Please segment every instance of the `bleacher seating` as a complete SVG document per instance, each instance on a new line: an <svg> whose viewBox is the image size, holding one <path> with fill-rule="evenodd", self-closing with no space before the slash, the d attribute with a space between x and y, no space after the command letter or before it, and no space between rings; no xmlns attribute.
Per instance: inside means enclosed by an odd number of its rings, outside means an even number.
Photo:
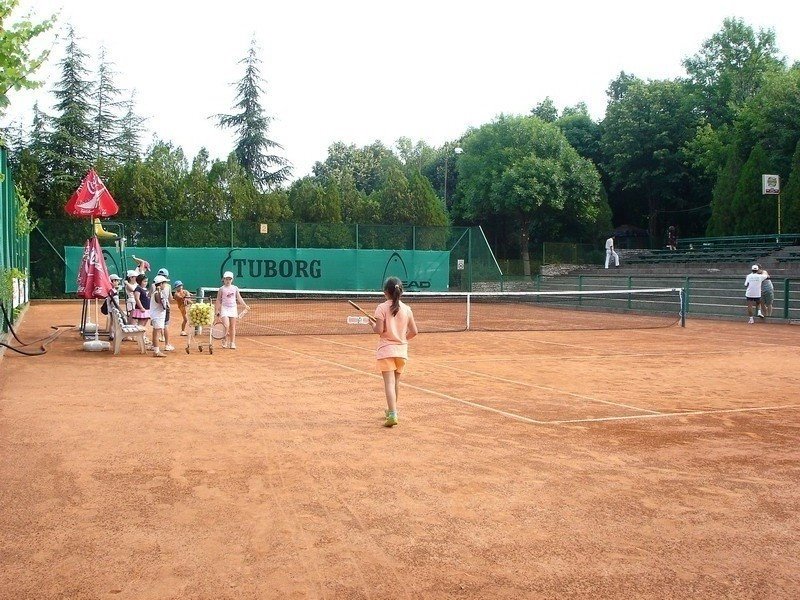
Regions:
<svg viewBox="0 0 800 600"><path fill-rule="evenodd" d="M686 238L678 241L677 250L651 250L628 258L627 262L632 265L639 264L665 264L688 263L692 264L703 263L737 263L758 262L765 257L781 252L784 248L800 244L800 234L774 235L738 236L711 238ZM800 261L800 252L790 251L775 257L776 260L785 262Z"/></svg>

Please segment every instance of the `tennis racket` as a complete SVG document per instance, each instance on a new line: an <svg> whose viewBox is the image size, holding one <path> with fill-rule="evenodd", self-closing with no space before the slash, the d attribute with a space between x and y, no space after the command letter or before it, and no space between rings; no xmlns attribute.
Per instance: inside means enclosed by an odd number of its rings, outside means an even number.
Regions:
<svg viewBox="0 0 800 600"><path fill-rule="evenodd" d="M227 328L221 320L216 320L211 328L210 333L211 337L216 340L220 340L225 338L227 333Z"/></svg>
<svg viewBox="0 0 800 600"><path fill-rule="evenodd" d="M348 299L348 303L363 314L368 317L371 322L375 324L376 320L374 316L368 313L358 305L354 302Z"/></svg>

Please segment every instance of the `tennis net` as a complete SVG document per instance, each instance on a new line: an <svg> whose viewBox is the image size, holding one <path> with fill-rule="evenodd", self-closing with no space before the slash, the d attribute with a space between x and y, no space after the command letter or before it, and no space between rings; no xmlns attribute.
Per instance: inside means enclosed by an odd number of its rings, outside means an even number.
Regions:
<svg viewBox="0 0 800 600"><path fill-rule="evenodd" d="M683 292L681 288L539 292L406 292L402 300L412 308L420 332L492 331L651 329L684 324ZM237 325L237 333L243 335L322 335L372 333L372 329L366 316L347 302L352 301L370 315L385 298L381 292L345 291L311 291L239 289L250 310ZM200 288L197 296L207 302L215 302L217 288Z"/></svg>

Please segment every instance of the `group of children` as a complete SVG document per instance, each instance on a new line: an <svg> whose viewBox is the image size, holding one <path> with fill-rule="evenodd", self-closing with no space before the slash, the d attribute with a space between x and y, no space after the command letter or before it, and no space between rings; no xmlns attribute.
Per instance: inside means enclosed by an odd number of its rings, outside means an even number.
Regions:
<svg viewBox="0 0 800 600"><path fill-rule="evenodd" d="M137 264L135 269L127 271L124 284L126 313L129 321L145 328L149 320L153 330L152 340L146 338L147 350L153 350L155 357L162 358L166 356L165 352L174 351L174 346L170 343L168 326L170 322L171 309L173 301L181 314L182 320L180 331L180 336L187 336L188 315L186 310L192 301L193 294L184 288L183 281L175 280L174 288L170 285L169 272L166 268L160 268L149 287L147 272L151 270L149 262L134 257ZM238 305L248 308L237 287L233 285L233 273L228 271L223 274L223 284L218 290L215 309L217 318L224 324L227 334L223 343L224 348L236 349L236 322L239 316ZM107 301L119 309L118 294L117 287L121 278L115 274L110 277L115 288ZM163 352L161 346L164 342Z"/></svg>
<svg viewBox="0 0 800 600"><path fill-rule="evenodd" d="M175 350L174 346L170 343L168 326L170 321L172 303L174 302L182 316L180 335L185 337L187 322L187 306L191 301L192 294L186 290L180 280L175 281L174 288L170 285L169 272L166 268L160 268L149 286L147 272L151 269L148 261L134 258L137 263L136 268L126 272L123 288L125 292L125 311L129 322L145 327L149 321L152 327L152 340L145 338L147 349L153 351L155 357L162 358L166 356L165 352ZM116 289L121 279L118 275L111 275L112 284L116 287L109 298L110 302L118 304L117 299L120 291Z"/></svg>
<svg viewBox="0 0 800 600"><path fill-rule="evenodd" d="M387 405L384 426L391 427L398 424L397 408L400 379L408 359L408 342L417 335L418 330L411 308L400 300L403 293L402 280L390 276L384 283L383 290L385 301L378 305L371 320L373 331L380 336L376 352L377 368L382 374ZM165 352L173 351L174 347L169 341L170 309L174 300L182 316L180 335L186 337L187 307L192 301L192 294L185 289L181 281L175 281L174 289L170 286L169 271L165 268L159 269L149 288L147 273L151 268L148 262L134 258L137 262L137 268L127 271L124 286L126 297L126 311L129 319L145 327L150 320L153 331L153 338L145 341L156 357L166 357ZM215 304L215 313L225 326L227 334L223 344L224 348L236 349L236 323L239 316L238 306L249 309L237 286L233 285L233 273L227 270L223 275L223 284L218 291ZM114 290L108 301L117 304L119 276L111 275ZM160 342L164 342L164 351L161 350Z"/></svg>

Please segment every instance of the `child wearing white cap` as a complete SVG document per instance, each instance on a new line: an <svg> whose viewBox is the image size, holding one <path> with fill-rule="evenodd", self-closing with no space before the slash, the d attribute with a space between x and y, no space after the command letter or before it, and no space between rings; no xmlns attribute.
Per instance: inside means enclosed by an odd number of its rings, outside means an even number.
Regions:
<svg viewBox="0 0 800 600"><path fill-rule="evenodd" d="M132 314L136 307L135 293L137 285L136 278L138 274L135 270L128 270L126 273L124 287L126 294L126 311L128 315L128 320L132 319Z"/></svg>
<svg viewBox="0 0 800 600"><path fill-rule="evenodd" d="M233 286L233 273L227 270L223 275L223 284L218 290L215 305L215 310L217 317L220 317L226 328L226 337L223 343L223 348L227 348L236 349L236 324L238 317L238 305L241 304L246 309L250 309L242 297L237 286Z"/></svg>
<svg viewBox="0 0 800 600"><path fill-rule="evenodd" d="M162 294L165 299L166 305L166 313L162 337L160 341L165 342L165 351L174 351L174 346L169 343L169 328L171 312L171 305L172 291L169 278L169 271L165 268L160 268L157 273L157 277L161 275L164 279L162 286ZM153 295L155 291L155 279L152 287L151 285L151 295Z"/></svg>
<svg viewBox="0 0 800 600"><path fill-rule="evenodd" d="M162 275L158 275L153 279L154 291L150 308L150 314L153 331L153 344L155 357L164 357L167 355L162 353L160 347L161 338L165 328L167 301L164 286L169 280Z"/></svg>

